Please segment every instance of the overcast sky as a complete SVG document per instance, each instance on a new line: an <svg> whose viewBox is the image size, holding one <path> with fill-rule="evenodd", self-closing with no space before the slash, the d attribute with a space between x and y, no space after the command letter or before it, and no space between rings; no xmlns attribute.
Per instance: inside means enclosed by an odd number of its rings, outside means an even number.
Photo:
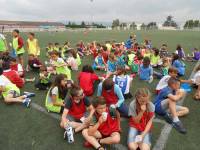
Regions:
<svg viewBox="0 0 200 150"><path fill-rule="evenodd" d="M0 14L0 20L27 20L50 21L61 21L68 20L79 21L83 20L88 21L111 21L116 18L118 18L123 21L133 22L131 21L140 22L144 22L146 23L152 21L163 22L167 15L172 15L176 21L181 23L188 19L200 19L200 0L138 0L0 0L0 7L1 5Z"/></svg>

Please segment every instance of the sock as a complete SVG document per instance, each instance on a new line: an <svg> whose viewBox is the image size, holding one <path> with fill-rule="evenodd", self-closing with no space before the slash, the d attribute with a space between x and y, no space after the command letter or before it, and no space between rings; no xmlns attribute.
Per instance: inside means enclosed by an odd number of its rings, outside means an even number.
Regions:
<svg viewBox="0 0 200 150"><path fill-rule="evenodd" d="M178 117L174 117L173 120L173 122L178 122L179 120L179 118Z"/></svg>

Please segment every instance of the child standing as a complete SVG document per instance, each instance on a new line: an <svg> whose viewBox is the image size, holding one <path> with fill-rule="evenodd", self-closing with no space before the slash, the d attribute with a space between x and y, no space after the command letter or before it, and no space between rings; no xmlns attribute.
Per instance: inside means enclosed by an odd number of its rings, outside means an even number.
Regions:
<svg viewBox="0 0 200 150"><path fill-rule="evenodd" d="M106 102L104 98L102 97L98 97L94 104L95 109L94 118L95 118L93 122L91 122L90 126L88 129L84 129L82 132L83 136L84 137L86 141L85 146L92 145L95 149L100 150L105 150L105 148L101 145L104 144L110 145L113 144L118 144L120 141L120 118L115 109L108 109L110 108L106 106Z"/></svg>
<svg viewBox="0 0 200 150"><path fill-rule="evenodd" d="M101 77L98 77L94 72L91 66L90 65L86 65L84 66L83 67L82 72L80 72L78 79L80 87L82 88L84 93L86 96L90 96L93 95L94 91L94 82L98 80L102 80L105 78Z"/></svg>
<svg viewBox="0 0 200 150"><path fill-rule="evenodd" d="M31 54L35 55L34 56L34 57L38 57L40 54L40 50L39 46L38 41L35 37L35 34L31 32L28 34L27 47L29 56Z"/></svg>
<svg viewBox="0 0 200 150"><path fill-rule="evenodd" d="M23 57L24 51L25 53L24 46L24 42L22 38L19 33L19 30L15 29L14 31L13 29L12 36L13 34L13 39L12 43L13 49L14 49L16 53L18 58L18 62L23 66L24 66Z"/></svg>
<svg viewBox="0 0 200 150"><path fill-rule="evenodd" d="M150 84L153 80L153 69L150 64L150 59L147 57L146 56L143 60L143 64L141 66L140 64L139 73L139 77L141 80L148 81Z"/></svg>
<svg viewBox="0 0 200 150"><path fill-rule="evenodd" d="M155 107L151 101L150 103L150 93L148 89L144 88L138 88L135 95L135 99L130 103L129 110L129 114L131 117L129 122L130 130L129 128L128 142L128 146L130 150L135 150L139 147L142 150L150 150L151 144L151 132L154 116Z"/></svg>
<svg viewBox="0 0 200 150"><path fill-rule="evenodd" d="M184 127L182 123L179 119L180 116L184 116L189 113L189 109L186 107L181 106L177 105L177 102L180 101L185 94L184 90L180 89L180 82L178 79L171 77L168 81L168 86L161 90L161 91L155 99L154 103L155 105L155 111L158 115L163 116L165 120L169 123L178 131L183 134L187 133L186 132L186 130Z"/></svg>

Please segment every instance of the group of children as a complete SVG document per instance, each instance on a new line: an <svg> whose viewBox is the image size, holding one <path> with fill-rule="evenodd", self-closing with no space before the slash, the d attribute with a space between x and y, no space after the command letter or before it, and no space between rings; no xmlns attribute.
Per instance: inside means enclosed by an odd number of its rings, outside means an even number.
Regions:
<svg viewBox="0 0 200 150"><path fill-rule="evenodd" d="M164 43L160 49L154 48L150 40L145 40L143 44L139 45L136 40L136 36L132 36L124 43L112 43L108 41L104 45L94 42L85 45L82 41L76 45L76 49L70 47L70 43L66 42L62 48L58 43L49 43L46 49L48 61L43 63L39 60L40 50L39 45L34 33L29 33L27 42L28 58L28 66L25 71L31 71L38 72L39 78L35 85L36 90L48 90L45 101L45 106L48 112L52 112L62 114L60 125L64 130L64 137L70 142L74 142L73 134L81 131L85 141L84 146L101 150L105 149L104 145L112 144L116 144L120 142L120 133L123 130L120 125L120 117L124 117L129 119L128 146L130 150L135 150L139 148L142 150L149 150L151 146L151 135L153 120L156 114L163 117L169 123L179 132L185 134L186 130L179 118L189 113L189 109L179 105L179 101L183 98L186 92L181 87L181 83L188 83L193 85L198 88L193 98L200 101L200 66L197 67L194 77L189 80L184 80L179 77L184 76L186 67L183 61L188 60L196 61L199 60L199 52L196 47L192 57L185 57L183 48L178 44L177 49L172 55L167 49L167 45ZM13 30L13 38L12 51L16 51L16 59L5 49L1 49L0 86L0 91L6 103L20 103L29 108L31 100L30 97L34 96L34 93L26 92L20 96L20 88L24 87L25 82L34 81L33 79L25 79L24 65L22 56L25 51L23 40L20 36L18 30ZM156 78L160 80L155 90L156 96L152 104L151 100L151 92L146 88L138 88L133 96L130 91L133 79L138 75L139 80L150 83ZM88 59L92 53L93 60L93 64L84 65L77 79L72 80L71 71L78 71L81 64L81 59ZM96 70L102 71L101 77L95 73ZM129 105L124 101L127 99L133 99ZM97 91L96 98L94 95L96 87ZM52 82L51 76L55 76ZM99 86L95 86L97 82Z"/></svg>

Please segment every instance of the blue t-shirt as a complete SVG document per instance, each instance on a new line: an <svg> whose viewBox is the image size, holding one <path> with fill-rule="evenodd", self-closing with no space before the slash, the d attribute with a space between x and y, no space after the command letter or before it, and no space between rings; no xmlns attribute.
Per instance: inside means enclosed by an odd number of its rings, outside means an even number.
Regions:
<svg viewBox="0 0 200 150"><path fill-rule="evenodd" d="M150 80L150 76L154 75L153 74L153 68L150 66L146 68L142 65L144 64L140 65L140 69L139 76L141 80L145 80L146 81Z"/></svg>
<svg viewBox="0 0 200 150"><path fill-rule="evenodd" d="M131 39L129 38L125 43L125 47L128 49L130 49L131 48L133 43Z"/></svg>
<svg viewBox="0 0 200 150"><path fill-rule="evenodd" d="M169 94L175 95L175 91L173 90L168 86L164 88L160 91L160 92L156 97L154 100L154 102L153 102L155 106L155 109L156 113L160 114L161 115L165 114L166 113L162 110L161 106L161 102L166 99L167 99Z"/></svg>
<svg viewBox="0 0 200 150"><path fill-rule="evenodd" d="M124 60L124 56L123 55L119 57L117 57L117 65L123 67L125 67L125 63L126 64Z"/></svg>
<svg viewBox="0 0 200 150"><path fill-rule="evenodd" d="M174 67L178 70L178 74L183 76L185 73L185 64L179 60L175 60L172 65Z"/></svg>
<svg viewBox="0 0 200 150"><path fill-rule="evenodd" d="M115 72L117 67L117 62L111 62L109 59L107 65L108 63L108 71L111 72Z"/></svg>

